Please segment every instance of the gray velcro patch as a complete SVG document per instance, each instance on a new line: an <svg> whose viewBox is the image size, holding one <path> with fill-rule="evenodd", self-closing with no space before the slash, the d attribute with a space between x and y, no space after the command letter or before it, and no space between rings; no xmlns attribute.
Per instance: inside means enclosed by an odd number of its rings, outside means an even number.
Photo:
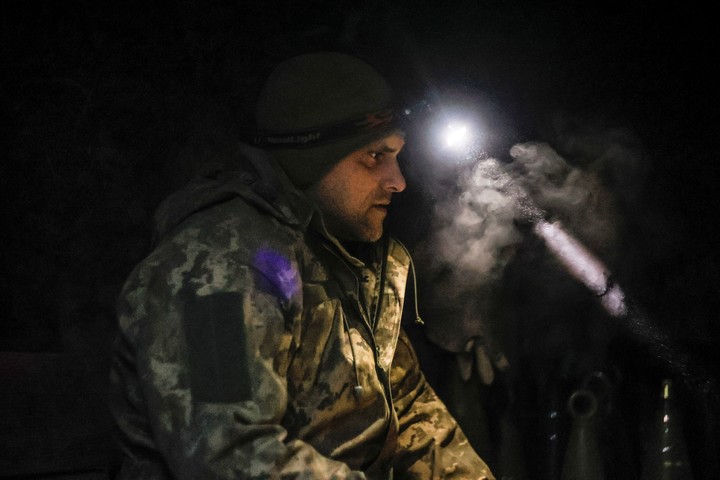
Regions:
<svg viewBox="0 0 720 480"><path fill-rule="evenodd" d="M188 346L189 366L192 393L195 400L218 403L227 403L247 400L251 398L251 390L246 351L246 337L243 318L242 297L239 293L224 292L202 297L193 296L186 302L184 320L186 340Z"/></svg>

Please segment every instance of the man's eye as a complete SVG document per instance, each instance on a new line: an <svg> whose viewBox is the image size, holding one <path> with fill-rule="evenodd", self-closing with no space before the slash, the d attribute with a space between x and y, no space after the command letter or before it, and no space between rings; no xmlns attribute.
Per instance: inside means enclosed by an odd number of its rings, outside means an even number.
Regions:
<svg viewBox="0 0 720 480"><path fill-rule="evenodd" d="M372 158L377 160L381 158L382 154L381 152L369 152L369 156Z"/></svg>

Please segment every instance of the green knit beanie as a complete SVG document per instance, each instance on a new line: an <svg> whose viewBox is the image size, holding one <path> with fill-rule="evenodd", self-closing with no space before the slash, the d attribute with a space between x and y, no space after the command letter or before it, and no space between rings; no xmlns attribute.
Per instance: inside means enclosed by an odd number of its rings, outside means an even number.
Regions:
<svg viewBox="0 0 720 480"><path fill-rule="evenodd" d="M397 129L392 120L393 95L390 86L376 70L364 61L346 54L333 52L321 52L296 56L279 64L266 81L257 103L256 120L259 133L255 143L267 149L298 188L307 188L324 176L336 162L365 145L388 135Z"/></svg>

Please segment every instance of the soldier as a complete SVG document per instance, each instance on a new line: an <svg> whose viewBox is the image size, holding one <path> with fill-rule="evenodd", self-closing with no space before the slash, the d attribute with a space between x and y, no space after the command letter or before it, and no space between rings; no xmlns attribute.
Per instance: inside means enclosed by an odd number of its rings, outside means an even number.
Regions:
<svg viewBox="0 0 720 480"><path fill-rule="evenodd" d="M118 300L119 335L111 373L111 404L123 453L119 479L267 479L271 478L338 479L494 479L420 371L417 358L400 322L411 258L401 243L382 232L391 197L406 187L397 159L404 144L403 132L394 121L391 90L385 80L367 63L346 54L326 52L298 56L281 63L268 78L259 98L256 114L261 149L243 146L224 169L192 183L163 202L156 216L159 234L157 248L132 271Z"/></svg>

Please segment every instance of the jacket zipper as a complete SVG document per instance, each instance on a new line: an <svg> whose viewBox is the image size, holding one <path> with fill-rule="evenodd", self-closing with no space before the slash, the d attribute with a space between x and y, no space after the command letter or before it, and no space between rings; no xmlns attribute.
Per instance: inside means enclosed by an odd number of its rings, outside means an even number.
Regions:
<svg viewBox="0 0 720 480"><path fill-rule="evenodd" d="M355 280L355 305L370 339L374 357L376 374L381 378L385 393L386 401L389 408L390 419L392 416L393 403L391 391L389 383L389 372L387 372L380 366L379 357L379 348L377 345L373 329L367 317L369 312L365 312L365 308L360 304L360 280L357 275L344 259L328 245L323 242L323 246L335 256L345 267L352 275ZM375 311L375 315L379 315L384 295L385 281L385 269L387 262L388 249L384 246L383 250L381 271L380 288ZM354 351L351 344L351 353L353 356L353 364L356 361ZM349 324L345 319L345 328L347 328L349 333ZM392 422L389 419L388 425ZM358 383L357 387L361 387Z"/></svg>

